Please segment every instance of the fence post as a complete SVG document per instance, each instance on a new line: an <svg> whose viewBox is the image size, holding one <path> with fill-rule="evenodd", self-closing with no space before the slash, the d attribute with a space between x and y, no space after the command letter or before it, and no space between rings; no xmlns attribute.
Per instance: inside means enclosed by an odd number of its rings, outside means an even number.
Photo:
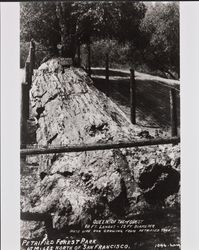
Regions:
<svg viewBox="0 0 199 250"><path fill-rule="evenodd" d="M29 110L27 110L26 99L27 101L27 85L22 83L21 86L21 129L20 133L21 143L25 148L27 137L26 135L27 131L27 122Z"/></svg>
<svg viewBox="0 0 199 250"><path fill-rule="evenodd" d="M32 76L34 72L33 72L35 65L35 44L33 40L33 38L30 43L30 64L31 70L30 68L31 71Z"/></svg>
<svg viewBox="0 0 199 250"><path fill-rule="evenodd" d="M22 99L23 106L22 111L23 109L24 118L27 119L29 118L29 91L31 87L32 78L31 65L29 61L26 61L25 66L25 83L23 89L24 89L23 92L23 101Z"/></svg>
<svg viewBox="0 0 199 250"><path fill-rule="evenodd" d="M107 92L107 96L111 95L110 94L111 89L110 88L109 73L109 55L110 54L106 53L106 70L105 68L106 74L106 80Z"/></svg>
<svg viewBox="0 0 199 250"><path fill-rule="evenodd" d="M171 128L171 136L177 136L177 110L176 95L176 91L174 89L170 89L170 112Z"/></svg>
<svg viewBox="0 0 199 250"><path fill-rule="evenodd" d="M30 103L29 97L29 93L32 83L32 76L34 72L33 72L35 65L35 44L33 40L31 40L30 45L29 54L25 64L25 83L22 83L21 90L21 143L26 145L27 143L27 120L28 120L30 116L29 101Z"/></svg>
<svg viewBox="0 0 199 250"><path fill-rule="evenodd" d="M21 86L21 133L21 143L22 145L26 145L27 143L27 121L29 118L30 113L29 108L29 92L31 84L31 80L32 76L31 73L31 69L29 60L27 60L25 64L25 83L22 83Z"/></svg>
<svg viewBox="0 0 199 250"><path fill-rule="evenodd" d="M91 75L91 52L90 43L90 39L89 42L87 44L88 58L87 57L88 61L88 74L90 78Z"/></svg>
<svg viewBox="0 0 199 250"><path fill-rule="evenodd" d="M135 76L134 69L130 69L130 74L131 72L130 77L130 103L131 115L130 119L131 117L131 122L134 124L136 124L136 85Z"/></svg>

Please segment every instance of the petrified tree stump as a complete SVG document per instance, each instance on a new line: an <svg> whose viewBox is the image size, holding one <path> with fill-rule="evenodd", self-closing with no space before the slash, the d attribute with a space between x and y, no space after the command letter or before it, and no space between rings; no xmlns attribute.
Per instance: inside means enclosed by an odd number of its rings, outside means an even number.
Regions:
<svg viewBox="0 0 199 250"><path fill-rule="evenodd" d="M52 226L56 229L61 229L67 226L80 224L96 217L103 216L114 215L119 216L123 215L129 206L129 200L133 197L134 193L137 188L136 178L139 178L139 174L134 177L134 172L125 155L121 150L106 150L102 151L95 151L75 153L43 155L38 156L40 181L30 195L29 202L22 205L23 211L33 213L46 213L50 215L52 219ZM93 86L93 82L81 68L64 67L64 58L52 59L41 65L34 77L31 92L32 115L37 119L38 127L36 134L36 139L39 146L70 145L103 142L116 142L128 140L138 139L141 131L137 126L132 125L123 112L104 94L99 91ZM136 148L131 150L132 154ZM145 184L141 183L141 187Z"/></svg>

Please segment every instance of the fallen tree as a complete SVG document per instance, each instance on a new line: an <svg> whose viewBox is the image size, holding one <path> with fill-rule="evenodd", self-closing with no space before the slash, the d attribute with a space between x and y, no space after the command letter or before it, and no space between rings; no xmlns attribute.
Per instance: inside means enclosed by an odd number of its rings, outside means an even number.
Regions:
<svg viewBox="0 0 199 250"><path fill-rule="evenodd" d="M129 211L133 209L137 211L138 197L142 197L150 204L162 202L168 197L178 192L179 186L179 172L176 168L180 165L176 159L176 154L168 157L169 150L173 152L172 146L163 147L154 146L150 148L145 146L144 153L145 158L159 153L159 162L142 161L143 151L138 148L123 150L118 149L70 153L60 153L36 156L39 164L39 181L30 195L22 205L22 211L31 214L47 214L52 220L51 227L58 230L69 226L80 225L98 217L123 216ZM139 139L142 135L140 128L131 124L129 120L121 110L104 94L95 88L92 81L82 69L71 67L66 59L56 58L43 63L35 74L31 91L31 100L32 114L35 118L37 123L36 140L39 146L73 145L77 144L117 142ZM28 229L27 222L23 222L22 231ZM179 153L179 147L175 146L175 151Z"/></svg>

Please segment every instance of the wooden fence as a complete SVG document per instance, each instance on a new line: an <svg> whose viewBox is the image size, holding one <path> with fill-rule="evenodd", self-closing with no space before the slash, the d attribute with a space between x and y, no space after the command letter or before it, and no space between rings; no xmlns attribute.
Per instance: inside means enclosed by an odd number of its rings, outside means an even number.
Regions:
<svg viewBox="0 0 199 250"><path fill-rule="evenodd" d="M162 138L146 140L137 140L132 142L128 141L128 142L106 144L84 145L79 145L67 146L48 148L43 147L39 148L31 148L31 146L28 146L23 132L27 130L27 121L30 115L29 108L29 93L32 83L32 76L34 72L35 56L35 43L31 40L30 45L29 54L25 64L25 83L22 84L22 101L21 116L22 120L21 124L21 144L26 146L22 150L21 148L20 155L24 157L25 155L36 154L43 154L71 152L76 152L96 150L101 150L119 148L124 148L142 146L152 145L167 144L176 144L180 142L180 137L177 136L177 113L176 96L176 92L180 90L175 87L168 84L163 84L169 88L170 94L170 108L171 130L171 137L167 138ZM136 87L135 73L134 69L130 69L130 104L131 114L130 118L132 123L136 124ZM109 56L107 53L105 61L106 62L105 71L106 77L107 95L110 96L111 86L109 78L110 77L109 64ZM89 76L91 76L91 65L90 54L91 52L90 43L87 44L88 56L88 66L87 71ZM80 49L78 49L78 61L80 64Z"/></svg>
<svg viewBox="0 0 199 250"><path fill-rule="evenodd" d="M166 83L163 85L169 89L170 97L170 116L171 132L171 136L177 136L178 132L177 115L177 100L176 96L179 91L179 89L175 86L170 85ZM134 69L130 69L130 96L130 119L132 123L132 124L136 124L136 88L135 71ZM111 95L110 94L111 88L110 78L109 65L109 55L110 54L106 53L105 62L105 76L106 82L107 96ZM87 71L89 76L91 76L91 52L90 43L88 43L87 46L88 50L87 59L88 64Z"/></svg>
<svg viewBox="0 0 199 250"><path fill-rule="evenodd" d="M163 85L169 89L170 97L170 114L171 132L171 136L177 136L178 132L177 115L177 98L176 96L179 91L179 90L175 85L173 86L169 84L165 83ZM135 77L135 71L134 69L130 69L130 80L129 84L130 92L130 119L132 123L132 124L136 124L136 106L137 108L136 101L136 91L137 87ZM110 76L109 67L109 56L107 52L105 62L105 75L107 90L107 96L111 95L110 94L111 88L110 79L109 81ZM91 68L89 70L89 72L91 72ZM89 54L88 58L90 56ZM90 62L89 65L91 67L90 65Z"/></svg>

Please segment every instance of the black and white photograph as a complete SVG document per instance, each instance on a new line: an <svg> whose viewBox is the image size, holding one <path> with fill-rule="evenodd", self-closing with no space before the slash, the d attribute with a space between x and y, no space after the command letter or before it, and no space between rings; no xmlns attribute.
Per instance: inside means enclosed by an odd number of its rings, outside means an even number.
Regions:
<svg viewBox="0 0 199 250"><path fill-rule="evenodd" d="M21 250L104 250L108 249L151 250L157 249L176 250L181 249L180 224L181 192L180 145L180 39L179 2L105 1L33 1L20 3L20 83L21 87L20 146L20 232Z"/></svg>
<svg viewBox="0 0 199 250"><path fill-rule="evenodd" d="M199 1L183 1L81 0L49 1L0 2L1 58L0 72L1 78L1 135L1 195L1 232L0 241L2 250L173 250L198 250L199 242L199 204L198 193L199 187L198 148L199 134L198 96L199 90L198 77L199 55L198 15Z"/></svg>

